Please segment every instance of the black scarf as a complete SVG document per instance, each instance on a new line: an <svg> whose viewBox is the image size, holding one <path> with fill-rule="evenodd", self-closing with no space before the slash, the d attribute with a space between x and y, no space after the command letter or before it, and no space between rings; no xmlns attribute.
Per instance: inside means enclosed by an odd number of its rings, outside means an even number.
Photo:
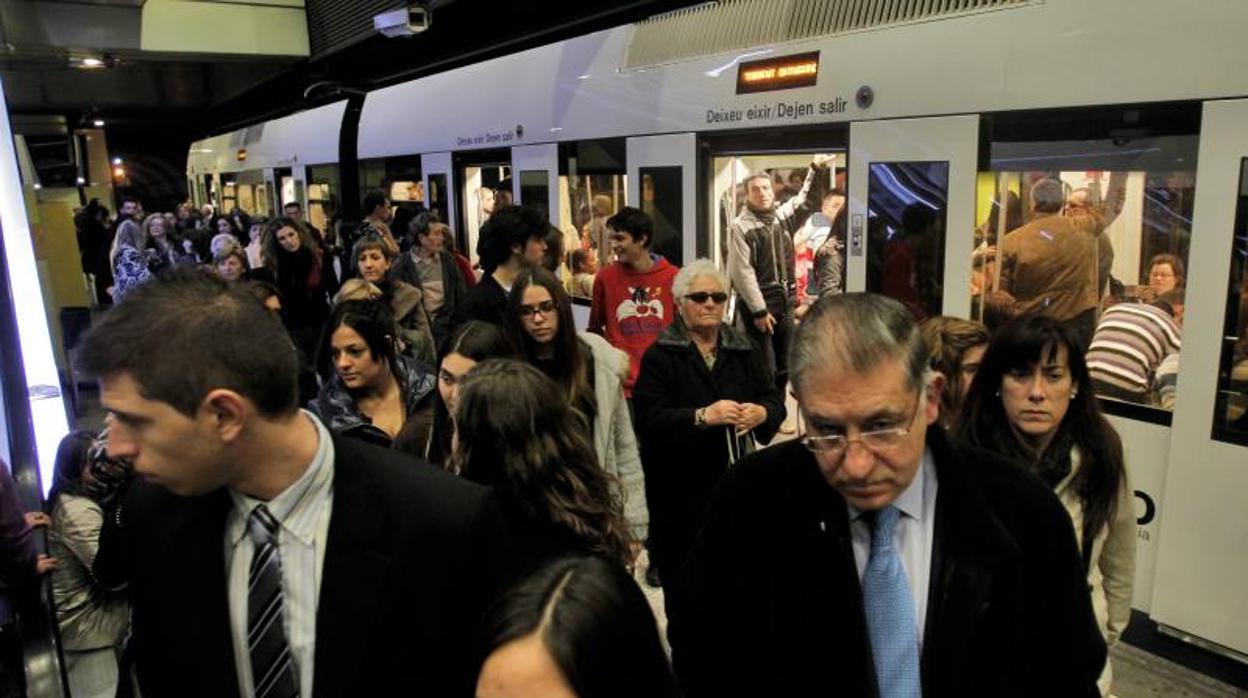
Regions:
<svg viewBox="0 0 1248 698"><path fill-rule="evenodd" d="M770 209L764 210L759 209L747 203L747 207L753 214L757 218L763 223L769 227L775 220L775 211L774 207Z"/></svg>
<svg viewBox="0 0 1248 698"><path fill-rule="evenodd" d="M1073 444L1073 437L1063 429L1059 429L1049 446L1037 461L1033 463L1033 472L1052 489L1056 489L1057 485L1069 475L1072 469L1071 452Z"/></svg>

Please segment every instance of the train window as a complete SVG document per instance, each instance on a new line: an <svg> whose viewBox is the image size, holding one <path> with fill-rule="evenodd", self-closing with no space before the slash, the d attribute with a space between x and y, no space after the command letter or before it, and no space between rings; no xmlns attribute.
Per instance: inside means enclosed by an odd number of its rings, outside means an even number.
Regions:
<svg viewBox="0 0 1248 698"><path fill-rule="evenodd" d="M866 289L892 297L904 303L918 320L942 314L945 236L949 162L885 162L870 164L868 183L867 236L868 247Z"/></svg>
<svg viewBox="0 0 1248 698"><path fill-rule="evenodd" d="M610 261L605 222L626 204L626 154L625 138L576 141L561 143L559 147L559 216L552 220L564 233L566 262L572 275L569 289L574 298L589 299L597 269Z"/></svg>
<svg viewBox="0 0 1248 698"><path fill-rule="evenodd" d="M519 173L520 193L521 202L526 206L531 207L541 212L544 217L551 221L549 209L549 174L547 170L524 170Z"/></svg>
<svg viewBox="0 0 1248 698"><path fill-rule="evenodd" d="M1045 312L1069 325L1083 340L1094 387L1109 412L1163 423L1169 415L1154 418L1117 402L1164 410L1172 409L1182 331L1184 282L1194 196L1195 137L1152 137L1127 148L1115 141L1053 145L1058 154L1040 154L1036 149L994 149L994 161L1024 159L1041 163L1042 169L1006 169L979 173L978 226L973 232L972 314L992 328L1012 316L1028 312Z"/></svg>
<svg viewBox="0 0 1248 698"><path fill-rule="evenodd" d="M845 288L844 264L845 234L844 190L846 157L844 153L836 153L832 173L828 181L818 183L818 191L823 192L820 208L803 209L801 225L794 231L796 289L799 305L814 301L820 287L826 292L843 292ZM784 152L764 154L719 154L712 158L716 198L710 256L719 266L727 268L727 237L730 226L746 209L747 182L752 176L761 174L772 180L774 204L779 207L801 192L814 152ZM814 263L817 254L822 261L817 269Z"/></svg>
<svg viewBox="0 0 1248 698"><path fill-rule="evenodd" d="M359 162L361 192L380 190L387 193L393 204L424 202L420 156L395 156L383 158L364 159Z"/></svg>
<svg viewBox="0 0 1248 698"><path fill-rule="evenodd" d="M1222 351L1213 427L1213 439L1248 446L1248 157L1241 162L1240 188L1235 222Z"/></svg>
<svg viewBox="0 0 1248 698"><path fill-rule="evenodd" d="M965 233L973 264L970 294L972 315L992 328L1012 316L1026 312L1046 312L1074 329L1088 348L1087 360L1093 383L1107 413L1162 424L1169 423L1181 344L1184 289L1195 189L1201 105L1193 102L987 114L981 121L981 164L977 185L976 228Z"/></svg>
<svg viewBox="0 0 1248 698"><path fill-rule="evenodd" d="M679 267L684 264L682 247L683 213L683 168L679 166L641 167L639 171L641 190L641 210L652 218L654 227L654 239L651 246L653 252L662 256Z"/></svg>

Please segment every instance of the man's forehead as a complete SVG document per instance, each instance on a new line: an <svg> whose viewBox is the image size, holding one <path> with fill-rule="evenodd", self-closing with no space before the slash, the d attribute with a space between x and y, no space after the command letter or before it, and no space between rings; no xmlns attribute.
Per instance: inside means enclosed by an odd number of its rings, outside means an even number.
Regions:
<svg viewBox="0 0 1248 698"><path fill-rule="evenodd" d="M803 377L801 388L797 397L804 411L809 415L833 416L871 414L884 410L909 407L904 403L913 398L914 391L910 389L905 369L900 360L892 359L880 363L865 372L856 372L851 367L828 366L813 368Z"/></svg>

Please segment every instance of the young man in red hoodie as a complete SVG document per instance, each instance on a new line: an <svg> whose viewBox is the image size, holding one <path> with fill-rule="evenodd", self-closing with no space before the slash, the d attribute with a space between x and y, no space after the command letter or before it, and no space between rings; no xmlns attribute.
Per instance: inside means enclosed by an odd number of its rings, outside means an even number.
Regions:
<svg viewBox="0 0 1248 698"><path fill-rule="evenodd" d="M625 207L606 221L606 231L610 250L617 262L604 266L594 281L591 311L588 326L589 331L602 335L611 344L630 356L630 374L624 385L626 396L630 397L646 349L671 322L675 315L676 305L672 293L672 282L679 269L661 256L651 253L649 249L653 240L653 222L649 215L635 208Z"/></svg>

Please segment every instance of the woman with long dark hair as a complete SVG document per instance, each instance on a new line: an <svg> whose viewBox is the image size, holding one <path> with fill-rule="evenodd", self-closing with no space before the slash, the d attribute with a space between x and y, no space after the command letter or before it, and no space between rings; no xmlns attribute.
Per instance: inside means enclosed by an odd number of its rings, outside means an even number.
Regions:
<svg viewBox="0 0 1248 698"><path fill-rule="evenodd" d="M125 597L116 590L102 587L92 574L105 515L100 495L108 489L92 473L93 458L104 449L93 432L75 431L63 438L57 451L53 484L46 501L51 520L49 531L49 551L59 562L52 574L52 590L70 686L73 696L114 696L119 680L118 658L129 628L129 608Z"/></svg>
<svg viewBox="0 0 1248 698"><path fill-rule="evenodd" d="M455 413L455 445L452 458L456 470L466 478L494 488L521 553L517 559L537 561L564 554L602 554L628 566L632 560L629 534L619 501L612 494L613 478L599 467L581 416L571 408L563 390L534 367L516 360L490 359L473 368L460 385Z"/></svg>
<svg viewBox="0 0 1248 698"><path fill-rule="evenodd" d="M493 358L515 358L515 348L500 328L493 324L480 321L471 321L456 330L442 349L442 356L438 369L438 389L435 401L432 433L425 453L426 460L443 468L449 466L454 430L452 415L456 409L459 385L469 371L482 361Z"/></svg>
<svg viewBox="0 0 1248 698"><path fill-rule="evenodd" d="M596 556L555 559L507 592L492 608L485 623L484 661L479 674L476 695L481 698L539 695L548 698L672 698L679 695L663 650L652 611L639 587L620 565Z"/></svg>
<svg viewBox="0 0 1248 698"><path fill-rule="evenodd" d="M329 313L330 301L338 286L332 263L328 263L319 245L307 231L306 227L287 217L275 219L266 231L263 243L263 261L270 272L281 295L281 317L297 346L309 355L313 355L317 339Z"/></svg>
<svg viewBox="0 0 1248 698"><path fill-rule="evenodd" d="M1094 612L1108 644L1115 643L1129 620L1133 587L1137 535L1132 491L1128 483L1121 439L1100 411L1084 358L1083 343L1071 328L1047 316L1025 315L1005 324L992 339L972 383L957 426L962 440L1017 459L1053 488L1070 513L1087 571ZM1111 673L1108 658L1100 682L1102 693L1108 695Z"/></svg>
<svg viewBox="0 0 1248 698"><path fill-rule="evenodd" d="M331 431L420 455L428 438L435 378L415 361L406 358L397 351L397 332L391 311L385 304L375 300L349 300L336 305L325 327L317 357L317 367L325 382L312 406Z"/></svg>
<svg viewBox="0 0 1248 698"><path fill-rule="evenodd" d="M570 298L560 282L548 271L539 267L528 267L517 276L509 294L505 317L505 326L513 344L520 350L523 358L561 386L573 408L582 416L599 465L619 482L627 519L637 540L645 540L649 519L645 497L645 481L629 409L624 396L623 382L631 369L627 355L611 346L599 335L576 332Z"/></svg>

